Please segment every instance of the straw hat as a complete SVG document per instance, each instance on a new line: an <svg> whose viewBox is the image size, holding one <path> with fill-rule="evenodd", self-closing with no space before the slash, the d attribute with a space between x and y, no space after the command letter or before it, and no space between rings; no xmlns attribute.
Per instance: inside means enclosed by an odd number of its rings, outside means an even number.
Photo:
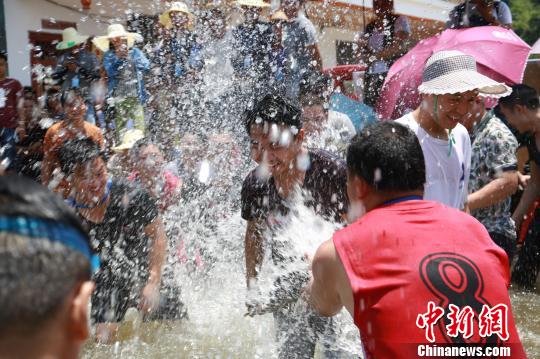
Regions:
<svg viewBox="0 0 540 359"><path fill-rule="evenodd" d="M129 48L133 47L134 43L144 40L140 34L126 31L123 25L119 24L113 24L108 27L107 31L107 35L103 36L95 37L92 41L95 46L104 52L108 51L110 46L110 39L115 38L127 38Z"/></svg>
<svg viewBox="0 0 540 359"><path fill-rule="evenodd" d="M493 97L497 98L506 96L511 93L511 89L503 83L499 83L486 76L480 74L477 70L476 61L474 57L463 53L459 51L441 51L434 54L428 59L424 68L422 83L418 89L420 93L437 95L462 93L474 90L478 90L480 95L488 97Z"/></svg>
<svg viewBox="0 0 540 359"><path fill-rule="evenodd" d="M131 149L136 142L141 139L145 137L142 131L137 129L131 129L126 131L123 135L121 143L117 146L112 148L113 151L118 152Z"/></svg>
<svg viewBox="0 0 540 359"><path fill-rule="evenodd" d="M194 17L187 5L183 2L173 2L168 10L164 12L159 16L159 20L160 24L164 26L167 29L171 29L173 26L170 16L170 12L180 12L186 14L188 17L188 28L191 29L193 28Z"/></svg>
<svg viewBox="0 0 540 359"><path fill-rule="evenodd" d="M70 27L63 30L62 37L62 41L57 44L56 47L57 50L65 50L75 46L83 43L88 40L89 36L79 34L75 28Z"/></svg>
<svg viewBox="0 0 540 359"><path fill-rule="evenodd" d="M247 7L251 7L266 8L272 6L262 0L238 0L237 3L240 6Z"/></svg>

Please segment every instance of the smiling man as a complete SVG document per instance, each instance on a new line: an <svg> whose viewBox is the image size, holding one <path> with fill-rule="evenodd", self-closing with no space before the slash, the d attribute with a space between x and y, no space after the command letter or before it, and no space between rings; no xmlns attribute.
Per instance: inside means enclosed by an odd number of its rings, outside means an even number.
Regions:
<svg viewBox="0 0 540 359"><path fill-rule="evenodd" d="M471 150L471 142L466 128L460 123L470 116L478 95L499 97L509 93L510 89L506 85L498 83L477 72L475 57L456 51L441 51L434 54L427 62L424 69L422 83L418 89L422 97L422 102L419 108L396 121L411 128L420 141L425 159L426 169L426 183L424 195L424 199L437 201L449 206L460 209L465 208L468 191L467 186L470 174Z"/></svg>

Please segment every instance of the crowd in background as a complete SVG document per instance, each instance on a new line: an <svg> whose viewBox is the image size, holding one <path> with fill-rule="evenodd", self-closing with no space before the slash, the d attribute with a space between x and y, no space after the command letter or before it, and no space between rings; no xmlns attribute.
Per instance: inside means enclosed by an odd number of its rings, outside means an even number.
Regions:
<svg viewBox="0 0 540 359"><path fill-rule="evenodd" d="M168 235L164 224L167 208L180 202L187 208L213 187L220 188L209 202L200 203L190 216L206 216L216 202L241 198L241 214L247 222L245 253L248 288L261 267L262 236L283 220L272 211L288 213L286 199L298 183L313 194L305 203L323 217L343 223L353 202L347 189L347 173L360 173L379 192L377 169L368 174L350 156L361 148L360 137L385 154L347 115L329 109L335 89L323 70L314 26L302 11L304 0L283 0L278 11L268 13L269 4L260 0L237 0L244 20L231 30L227 29L227 4L209 2L196 13L185 4L177 1L159 16L155 38L143 44L141 34L127 31L122 24L110 24L105 35L90 38L71 28L64 30L62 41L58 43L58 64L51 75L57 82L38 98L33 89L7 77L7 56L0 55L0 80L1 172L24 174L61 195L91 230L92 251L99 253L102 267L94 279L92 318L98 325L96 336L106 343L129 307L135 306L157 318L176 319L184 317L178 293L163 286L171 274L162 268L168 254ZM457 51L441 51L428 59L421 87L422 105L379 134L380 141L406 126L417 136L423 154L425 175L420 196L469 213L482 223L493 242L506 252L508 269L517 256L512 281L527 289L534 289L540 267L539 252L540 209L535 202L540 196L540 179L538 175L540 133L538 93L527 85L506 86L477 73L475 58ZM367 66L364 85L364 104L374 108L391 65L410 49L410 25L407 17L394 14L393 1L374 0L375 18L358 37L360 58ZM307 325L321 337L335 338L334 324L311 309L301 314L311 323L298 325L298 315L282 308L272 312L282 335L297 324L295 335L283 339L285 350L314 351L316 339L301 338ZM470 0L456 7L450 15L449 28L492 25L511 28L511 15L505 2ZM190 261L201 268L213 260L202 244L190 246L182 241L174 246L175 260ZM235 180L211 172L207 159L221 162L221 172L236 176L251 166L241 155L248 150L257 167L245 178L242 188L231 188ZM288 260L283 248L272 248L272 260L279 264ZM270 311L259 303L246 303L250 316ZM290 279L296 289L303 289L310 276L293 275ZM501 97L496 109L487 108L483 96ZM529 162L518 159L519 147L528 147ZM460 72L453 83L444 77L449 69ZM298 159L307 157L308 165L299 170ZM402 177L416 197L419 189ZM416 163L410 152L399 158ZM201 179L202 172L214 182ZM284 295L298 299L299 293ZM448 92L436 92L442 85Z"/></svg>

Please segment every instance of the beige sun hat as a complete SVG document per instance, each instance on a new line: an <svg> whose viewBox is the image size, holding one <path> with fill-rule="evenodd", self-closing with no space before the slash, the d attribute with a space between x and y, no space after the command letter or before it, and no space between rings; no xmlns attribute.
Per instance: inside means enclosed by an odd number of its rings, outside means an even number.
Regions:
<svg viewBox="0 0 540 359"><path fill-rule="evenodd" d="M238 0L237 3L240 6L247 7L251 7L266 8L271 6L270 4L265 2L262 0Z"/></svg>
<svg viewBox="0 0 540 359"><path fill-rule="evenodd" d="M65 50L81 44L88 40L89 36L85 35L79 34L75 28L70 27L63 30L62 37L62 41L57 44L56 47L57 50Z"/></svg>
<svg viewBox="0 0 540 359"><path fill-rule="evenodd" d="M123 134L121 143L117 146L112 148L112 150L116 152L120 152L124 150L128 150L132 148L137 141L145 137L143 131L136 129L131 129L129 130L128 130Z"/></svg>
<svg viewBox="0 0 540 359"><path fill-rule="evenodd" d="M277 21L275 22L281 21L285 22L289 20L289 19L283 10L278 10L271 15L270 18L271 21Z"/></svg>
<svg viewBox="0 0 540 359"><path fill-rule="evenodd" d="M194 17L192 13L184 2L173 2L168 10L164 12L159 16L159 20L160 24L164 26L167 29L171 29L173 25L170 16L170 12L179 12L183 13L187 15L189 19L188 26L189 29L193 29L194 24Z"/></svg>
<svg viewBox="0 0 540 359"><path fill-rule="evenodd" d="M476 61L474 57L461 52L452 50L453 51L441 51L434 54L428 59L424 67L422 83L418 89L420 93L437 95L461 93L477 90L481 96L498 98L506 96L511 93L511 89L507 85L495 81L488 77L481 74L477 71Z"/></svg>
<svg viewBox="0 0 540 359"><path fill-rule="evenodd" d="M110 39L120 37L127 38L129 48L133 47L134 43L142 41L143 37L139 34L126 31L123 25L119 24L113 24L108 27L107 31L107 35L103 36L96 37L91 41L97 48L104 52L108 51L110 46Z"/></svg>

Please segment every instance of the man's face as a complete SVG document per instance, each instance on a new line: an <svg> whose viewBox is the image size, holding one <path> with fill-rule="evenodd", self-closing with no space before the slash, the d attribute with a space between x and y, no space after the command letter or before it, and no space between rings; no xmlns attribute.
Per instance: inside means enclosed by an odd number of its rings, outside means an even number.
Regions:
<svg viewBox="0 0 540 359"><path fill-rule="evenodd" d="M33 95L25 95L23 103L23 112L26 119L31 119L33 114L34 104L34 100L32 96Z"/></svg>
<svg viewBox="0 0 540 359"><path fill-rule="evenodd" d="M110 41L113 45L113 47L117 50L123 51L127 51L128 47L128 41L126 37L118 37L110 39Z"/></svg>
<svg viewBox="0 0 540 359"><path fill-rule="evenodd" d="M64 111L67 118L72 121L77 120L83 119L87 111L87 108L82 97L75 95L71 95L67 94L68 98L66 100L64 107Z"/></svg>
<svg viewBox="0 0 540 359"><path fill-rule="evenodd" d="M473 129L475 125L481 121L485 114L485 107L483 98L477 95L475 102L471 108L470 116L466 116L461 123L466 127L469 132Z"/></svg>
<svg viewBox="0 0 540 359"><path fill-rule="evenodd" d="M296 130L297 134L293 133L295 130L287 126L274 124L268 124L268 133L263 137L262 145L269 169L270 173L274 176L282 175L291 170L296 159L300 152L304 134L303 130Z"/></svg>
<svg viewBox="0 0 540 359"><path fill-rule="evenodd" d="M531 131L534 126L535 118L535 114L536 110L531 110L521 105L517 105L511 108L504 106L500 106L500 110L510 125L516 129L522 134L524 134Z"/></svg>
<svg viewBox="0 0 540 359"><path fill-rule="evenodd" d="M285 13L289 19L292 19L297 17L302 4L299 0L284 0L280 3L282 4L282 8Z"/></svg>
<svg viewBox="0 0 540 359"><path fill-rule="evenodd" d="M303 107L303 118L304 128L306 135L310 135L318 133L323 129L326 122L328 118L328 112L325 108L323 104L316 104L312 105L308 105Z"/></svg>
<svg viewBox="0 0 540 359"><path fill-rule="evenodd" d="M466 117L472 115L472 111L476 103L478 95L478 91L469 91L465 93L438 95L436 98L435 95L430 95L426 97L425 106L427 106L426 110L430 113L440 127L451 130L456 127L458 123L463 122Z"/></svg>
<svg viewBox="0 0 540 359"><path fill-rule="evenodd" d="M263 152L262 143L265 139L265 135L264 126L260 124L252 124L250 128L250 154L252 159L258 164L263 160Z"/></svg>
<svg viewBox="0 0 540 359"><path fill-rule="evenodd" d="M108 179L108 175L105 162L101 157L98 157L84 164L77 165L72 176L72 184L77 196L77 201L82 204L91 205L97 204L102 198L104 196Z"/></svg>
<svg viewBox="0 0 540 359"><path fill-rule="evenodd" d="M135 161L134 165L140 173L144 173L150 175L152 174L159 175L162 171L165 160L161 152L156 145L151 144L141 147L139 151L139 155L137 159L132 159Z"/></svg>
<svg viewBox="0 0 540 359"><path fill-rule="evenodd" d="M169 16L172 24L175 28L180 29L186 28L189 21L189 19L188 15L182 12L177 11L169 12Z"/></svg>
<svg viewBox="0 0 540 359"><path fill-rule="evenodd" d="M7 64L5 59L0 59L0 77L5 77L7 72Z"/></svg>

